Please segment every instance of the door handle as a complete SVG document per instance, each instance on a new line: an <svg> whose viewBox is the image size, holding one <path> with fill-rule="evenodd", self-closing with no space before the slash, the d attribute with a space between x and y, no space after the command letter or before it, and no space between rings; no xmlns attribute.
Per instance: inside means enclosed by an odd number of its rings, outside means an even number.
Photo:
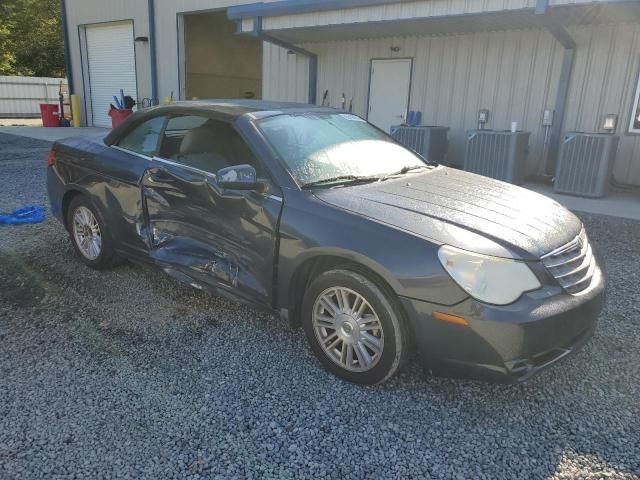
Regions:
<svg viewBox="0 0 640 480"><path fill-rule="evenodd" d="M163 169L156 169L148 171L148 179L153 183L171 183L176 180L171 176Z"/></svg>

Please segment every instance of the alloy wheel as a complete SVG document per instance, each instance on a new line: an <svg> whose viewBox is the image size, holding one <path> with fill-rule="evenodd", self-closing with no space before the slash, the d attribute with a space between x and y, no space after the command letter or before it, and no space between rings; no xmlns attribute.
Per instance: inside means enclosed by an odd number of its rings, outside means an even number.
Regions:
<svg viewBox="0 0 640 480"><path fill-rule="evenodd" d="M384 346L384 336L381 322L377 314L367 300L360 294L350 289L342 287L332 287L322 292L317 298L313 306L312 323L316 337L324 353L334 362L346 370L354 372L364 372L373 368L379 362Z"/></svg>
<svg viewBox="0 0 640 480"><path fill-rule="evenodd" d="M97 220L93 213L87 207L79 206L75 211L73 217L73 233L76 244L82 255L89 260L96 260L100 255L102 247L102 238L100 228Z"/></svg>

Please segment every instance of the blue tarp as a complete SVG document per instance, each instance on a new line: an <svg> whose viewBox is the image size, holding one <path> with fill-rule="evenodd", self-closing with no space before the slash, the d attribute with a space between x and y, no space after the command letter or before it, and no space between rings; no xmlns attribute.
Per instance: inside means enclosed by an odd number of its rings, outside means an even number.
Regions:
<svg viewBox="0 0 640 480"><path fill-rule="evenodd" d="M9 214L0 214L0 225L4 224L7 225L14 225L32 223L39 223L43 221L45 208L41 206L26 206L14 210L14 211Z"/></svg>

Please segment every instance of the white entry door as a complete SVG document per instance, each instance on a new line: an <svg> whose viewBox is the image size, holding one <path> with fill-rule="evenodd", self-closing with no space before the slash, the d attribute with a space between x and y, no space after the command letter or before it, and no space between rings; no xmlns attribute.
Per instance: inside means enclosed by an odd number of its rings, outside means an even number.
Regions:
<svg viewBox="0 0 640 480"><path fill-rule="evenodd" d="M132 22L119 22L86 27L86 38L91 106L91 122L94 126L111 127L111 121L108 115L110 104L114 104L113 95L120 96L120 89L123 89L125 96L137 97L133 26Z"/></svg>
<svg viewBox="0 0 640 480"><path fill-rule="evenodd" d="M384 59L382 60L372 60L369 93L369 102L368 121L389 134L391 125L398 125L404 122L406 118L409 101L411 79L412 59Z"/></svg>

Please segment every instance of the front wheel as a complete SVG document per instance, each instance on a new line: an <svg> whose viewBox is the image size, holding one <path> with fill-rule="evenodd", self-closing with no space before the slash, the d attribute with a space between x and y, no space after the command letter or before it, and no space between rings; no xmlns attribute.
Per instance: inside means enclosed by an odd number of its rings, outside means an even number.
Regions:
<svg viewBox="0 0 640 480"><path fill-rule="evenodd" d="M395 374L404 363L408 354L408 337L404 320L394 299L373 281L358 272L344 269L337 269L322 273L309 286L305 294L302 307L303 325L307 339L314 353L326 368L339 377L355 383L366 384L382 383Z"/></svg>

